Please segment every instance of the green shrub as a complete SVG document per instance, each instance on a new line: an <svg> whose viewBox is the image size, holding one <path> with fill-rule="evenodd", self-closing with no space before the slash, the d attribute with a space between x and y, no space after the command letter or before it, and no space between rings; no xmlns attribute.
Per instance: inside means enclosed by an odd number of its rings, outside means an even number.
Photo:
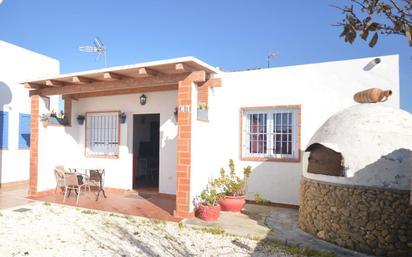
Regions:
<svg viewBox="0 0 412 257"><path fill-rule="evenodd" d="M231 158L229 161L229 169L230 171L228 175L224 169L225 168L221 168L220 173L220 177L213 180L212 183L213 186L222 190L223 194L227 196L238 196L245 195L246 192L247 180L249 178L252 171L252 167L248 166L243 169L243 179L236 175L235 167L234 163Z"/></svg>

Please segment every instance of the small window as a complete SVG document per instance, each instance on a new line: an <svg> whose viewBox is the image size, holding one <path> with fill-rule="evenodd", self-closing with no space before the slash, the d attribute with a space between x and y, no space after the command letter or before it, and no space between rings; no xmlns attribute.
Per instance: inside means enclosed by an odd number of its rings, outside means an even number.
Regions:
<svg viewBox="0 0 412 257"><path fill-rule="evenodd" d="M8 147L8 130L9 116L8 112L0 111L0 149L7 149Z"/></svg>
<svg viewBox="0 0 412 257"><path fill-rule="evenodd" d="M19 117L19 136L18 141L19 149L29 149L30 147L30 114L21 114L20 112Z"/></svg>
<svg viewBox="0 0 412 257"><path fill-rule="evenodd" d="M242 124L244 124L242 130L243 135L242 150L242 154L244 158L284 159L297 160L299 159L298 138L299 129L298 124L298 108L291 108L275 107L277 108L261 109L253 108L244 110L243 113Z"/></svg>
<svg viewBox="0 0 412 257"><path fill-rule="evenodd" d="M119 129L119 112L105 112L101 113L86 113L86 156L93 157L118 157L119 153L119 140L120 136Z"/></svg>

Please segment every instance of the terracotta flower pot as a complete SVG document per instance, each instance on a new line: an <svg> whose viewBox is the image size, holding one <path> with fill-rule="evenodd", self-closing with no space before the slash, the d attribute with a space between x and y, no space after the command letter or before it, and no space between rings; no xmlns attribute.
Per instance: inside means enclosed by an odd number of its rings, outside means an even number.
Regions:
<svg viewBox="0 0 412 257"><path fill-rule="evenodd" d="M221 208L219 204L218 204L215 206L210 207L206 205L200 204L197 209L197 214L199 218L205 221L216 221L219 217Z"/></svg>
<svg viewBox="0 0 412 257"><path fill-rule="evenodd" d="M48 126L49 121L47 120L43 120L41 121L43 126L46 127Z"/></svg>
<svg viewBox="0 0 412 257"><path fill-rule="evenodd" d="M245 195L241 196L225 196L225 198L223 200L219 201L220 206L221 204L222 211L240 212L240 210L244 207L245 203Z"/></svg>

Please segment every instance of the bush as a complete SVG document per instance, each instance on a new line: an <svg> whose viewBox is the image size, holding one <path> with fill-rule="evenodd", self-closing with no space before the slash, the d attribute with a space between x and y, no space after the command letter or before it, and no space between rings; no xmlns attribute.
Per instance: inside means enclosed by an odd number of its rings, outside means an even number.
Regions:
<svg viewBox="0 0 412 257"><path fill-rule="evenodd" d="M246 191L247 179L249 178L252 171L252 167L248 166L243 169L243 173L244 177L242 179L236 175L234 162L231 158L229 161L229 169L230 171L228 175L222 167L220 173L220 177L213 180L212 185L217 188L221 189L223 194L227 196L238 196L245 195Z"/></svg>

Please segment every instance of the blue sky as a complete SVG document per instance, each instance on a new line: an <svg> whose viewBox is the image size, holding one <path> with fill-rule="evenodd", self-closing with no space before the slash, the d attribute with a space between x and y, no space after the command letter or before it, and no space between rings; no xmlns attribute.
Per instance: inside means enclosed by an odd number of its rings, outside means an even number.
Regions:
<svg viewBox="0 0 412 257"><path fill-rule="evenodd" d="M93 54L82 53L78 51L78 46L91 44L95 36L99 36L108 48L108 66L122 65L160 59L184 56L194 56L214 66L218 66L228 70L262 67L266 67L266 56L271 49L281 54L272 61L272 67L393 54L400 54L401 108L412 112L412 49L403 37L397 36L380 37L378 45L371 49L360 39L352 45L345 43L339 36L341 29L331 25L343 18L341 12L329 5L343 5L350 0L330 1L276 1L270 0L252 1L240 0L184 1L156 0L152 1L100 0L4 0L0 7L0 39L58 59L61 63L61 72L65 73L105 67L103 61L96 62Z"/></svg>

